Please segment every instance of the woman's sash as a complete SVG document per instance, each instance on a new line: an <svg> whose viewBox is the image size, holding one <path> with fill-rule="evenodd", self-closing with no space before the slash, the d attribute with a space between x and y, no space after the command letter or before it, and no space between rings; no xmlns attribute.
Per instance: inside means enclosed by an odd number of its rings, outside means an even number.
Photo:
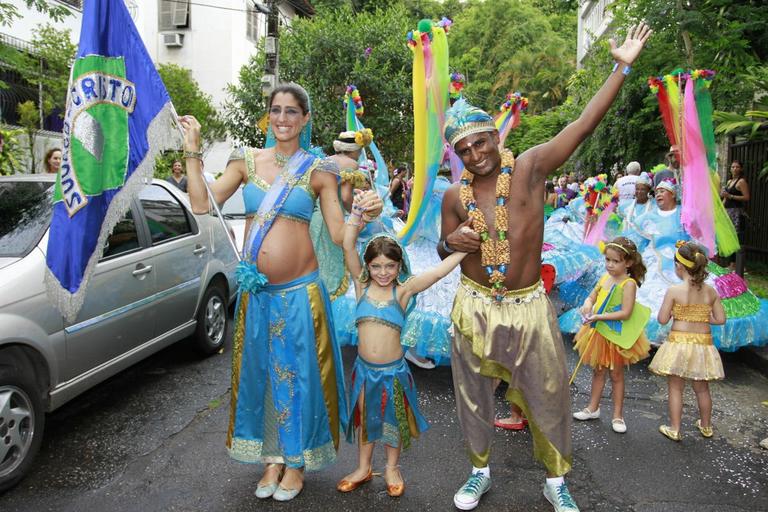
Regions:
<svg viewBox="0 0 768 512"><path fill-rule="evenodd" d="M236 272L236 279L244 291L256 292L267 283L266 276L258 271L257 262L259 250L275 220L292 190L314 163L316 157L300 148L288 161L283 170L275 179L262 201L254 218L243 252L243 259Z"/></svg>

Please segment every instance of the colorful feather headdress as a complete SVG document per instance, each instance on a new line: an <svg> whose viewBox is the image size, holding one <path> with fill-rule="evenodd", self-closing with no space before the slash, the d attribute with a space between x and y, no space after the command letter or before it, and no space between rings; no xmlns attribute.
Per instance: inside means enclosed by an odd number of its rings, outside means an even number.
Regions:
<svg viewBox="0 0 768 512"><path fill-rule="evenodd" d="M495 118L495 123L500 135L500 147L503 147L506 139L511 130L515 128L519 125L521 112L527 110L528 106L528 99L518 92L510 93L506 97L504 102L500 107L500 114Z"/></svg>
<svg viewBox="0 0 768 512"><path fill-rule="evenodd" d="M387 166L380 151L373 139L373 135L370 129L365 128L365 127L358 117L364 114L363 100L358 89L355 85L348 85L344 97L346 129L348 131L356 132L355 137L355 141L359 146L363 146L359 163L367 167L367 163L368 159L365 153L365 146L369 149L374 159L377 172L375 178L376 187L380 189L388 190L389 184L389 175Z"/></svg>
<svg viewBox="0 0 768 512"><path fill-rule="evenodd" d="M452 22L444 17L439 23L435 24L430 20L421 20L416 31L409 32L407 36L408 45L413 52L413 80L414 136L414 180L409 211L405 226L398 235L404 245L410 242L424 215L444 153L443 125L449 97L448 44L446 34Z"/></svg>
<svg viewBox="0 0 768 512"><path fill-rule="evenodd" d="M709 86L716 73L711 70L694 70L686 73L680 68L669 74L659 77L651 77L648 81L651 91L656 94L662 119L670 144L681 148L682 183L682 208L681 221L687 233L705 246L713 256L716 249L719 254L727 256L737 251L740 247L735 229L719 199L719 178L717 174L716 151L712 117L712 104Z"/></svg>

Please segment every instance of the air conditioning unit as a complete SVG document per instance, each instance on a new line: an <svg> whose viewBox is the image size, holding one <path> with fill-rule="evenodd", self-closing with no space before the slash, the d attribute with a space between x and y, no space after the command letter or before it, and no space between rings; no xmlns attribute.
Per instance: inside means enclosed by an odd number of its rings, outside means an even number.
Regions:
<svg viewBox="0 0 768 512"><path fill-rule="evenodd" d="M183 41L184 35L181 33L162 33L163 42L166 47L183 47Z"/></svg>

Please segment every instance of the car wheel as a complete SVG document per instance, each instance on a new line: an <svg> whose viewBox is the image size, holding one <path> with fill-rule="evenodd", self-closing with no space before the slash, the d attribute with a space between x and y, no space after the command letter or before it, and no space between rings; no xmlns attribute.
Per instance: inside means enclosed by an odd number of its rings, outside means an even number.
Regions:
<svg viewBox="0 0 768 512"><path fill-rule="evenodd" d="M9 489L18 483L29 470L41 444L44 427L44 411L40 391L28 376L30 372L22 372L22 367L12 366L0 366L0 492Z"/></svg>
<svg viewBox="0 0 768 512"><path fill-rule="evenodd" d="M220 350L224 343L226 333L228 324L228 314L226 296L225 291L218 285L212 282L206 291L200 308L197 315L197 322L196 331L194 336L196 347L200 352L206 355L212 354Z"/></svg>

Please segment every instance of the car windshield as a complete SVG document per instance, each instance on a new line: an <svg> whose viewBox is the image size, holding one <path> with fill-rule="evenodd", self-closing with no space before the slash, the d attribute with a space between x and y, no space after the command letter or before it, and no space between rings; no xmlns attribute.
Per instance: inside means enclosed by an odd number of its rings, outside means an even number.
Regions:
<svg viewBox="0 0 768 512"><path fill-rule="evenodd" d="M225 218L241 218L245 217L245 208L243 196L243 188L241 185L225 203L221 209L222 213Z"/></svg>
<svg viewBox="0 0 768 512"><path fill-rule="evenodd" d="M0 183L0 257L24 257L38 244L49 224L52 210L51 195L53 191L52 182L9 181Z"/></svg>

